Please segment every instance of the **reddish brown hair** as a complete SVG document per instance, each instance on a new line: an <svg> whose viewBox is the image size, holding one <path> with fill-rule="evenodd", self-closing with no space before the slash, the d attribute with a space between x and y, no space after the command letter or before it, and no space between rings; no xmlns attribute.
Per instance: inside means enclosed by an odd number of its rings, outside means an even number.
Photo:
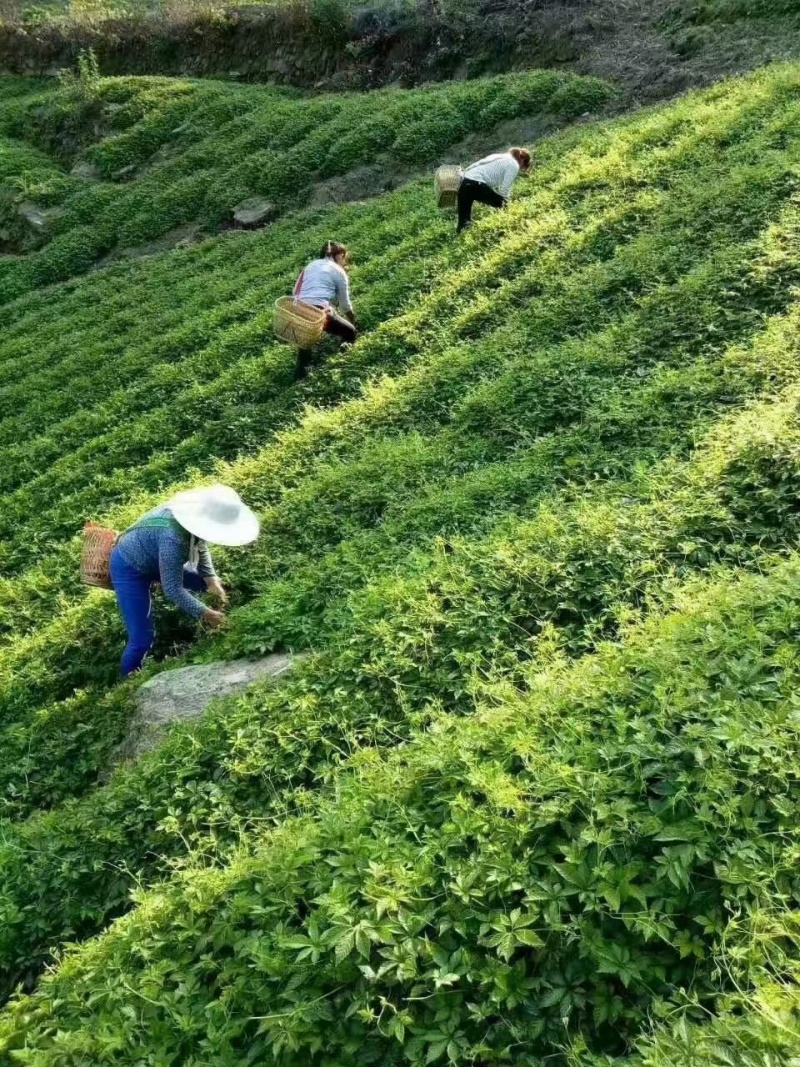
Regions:
<svg viewBox="0 0 800 1067"><path fill-rule="evenodd" d="M329 240L323 245L319 258L323 259L328 258L336 259L340 254L346 259L348 256L348 250L346 246L336 241Z"/></svg>
<svg viewBox="0 0 800 1067"><path fill-rule="evenodd" d="M521 170L529 170L531 163L531 154L527 149L516 147L509 149L509 154L516 160L519 165Z"/></svg>

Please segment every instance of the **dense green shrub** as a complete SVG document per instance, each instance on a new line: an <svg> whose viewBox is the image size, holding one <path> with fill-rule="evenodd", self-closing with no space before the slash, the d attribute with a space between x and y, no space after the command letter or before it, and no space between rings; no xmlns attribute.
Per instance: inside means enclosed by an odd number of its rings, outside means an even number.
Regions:
<svg viewBox="0 0 800 1067"><path fill-rule="evenodd" d="M544 507L535 521L511 523L487 540L440 545L435 561L417 560L416 573L395 574L342 604L329 604L327 618L318 607L308 625L309 592L296 604L301 575L286 589L242 612L227 640L227 654L249 652L270 626L309 625L309 636L330 631L331 653L317 657L286 690L237 703L192 731L180 733L154 757L81 804L8 831L3 869L6 917L2 960L20 978L31 961L20 959L60 924L67 936L80 936L124 906L132 879L124 869L148 871L191 841L224 848L234 842L242 821L284 808L297 788L324 782L346 753L363 744L387 744L408 733L434 695L440 708L463 709L477 678L490 667L514 673L534 654L533 637L556 624L562 649L572 655L610 633L651 599L670 598L673 577L725 557L728 539L733 539L734 559L741 562L749 537L755 549L760 539L757 508L752 508L752 526L736 524L709 487L720 445L747 456L754 426L780 425L780 413L795 410L794 393L783 405L731 422L695 463L654 480L663 495L634 507L628 502L579 502L564 516ZM88 736L109 730L122 698L97 705L98 722ZM727 538L691 544L701 527L724 521ZM345 550L331 573L352 586L358 578ZM33 791L45 766L34 746L30 770ZM44 735L32 734L37 746L62 724L43 719ZM306 589L330 589L323 574L313 574ZM45 775L46 788L59 788L59 778ZM75 714L68 703L59 714Z"/></svg>
<svg viewBox="0 0 800 1067"><path fill-rule="evenodd" d="M641 1055L634 1058L636 1067L681 1067L688 1064L713 1065L735 1062L738 1067L759 1067L766 1062L791 1067L800 1039L796 967L791 963L784 971L785 979L777 980L773 974L758 984L754 992L725 998L719 1006L719 1014L702 1023L688 1021L685 1015L660 1027L641 1044ZM768 937L792 939L797 936L793 921L772 924L768 921L757 924ZM591 1063L597 1067L609 1061L592 1058Z"/></svg>

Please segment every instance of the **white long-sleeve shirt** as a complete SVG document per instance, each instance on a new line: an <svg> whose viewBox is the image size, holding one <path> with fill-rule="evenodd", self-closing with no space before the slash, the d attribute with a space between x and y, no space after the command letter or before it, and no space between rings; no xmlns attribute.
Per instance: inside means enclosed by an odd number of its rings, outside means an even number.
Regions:
<svg viewBox="0 0 800 1067"><path fill-rule="evenodd" d="M308 264L301 273L296 282L293 296L306 303L326 308L335 302L344 312L353 312L349 289L349 279L345 270L331 258L315 259Z"/></svg>
<svg viewBox="0 0 800 1067"><path fill-rule="evenodd" d="M464 177L487 185L505 199L510 195L511 189L520 169L519 165L512 155L508 152L492 154L469 166L464 172Z"/></svg>

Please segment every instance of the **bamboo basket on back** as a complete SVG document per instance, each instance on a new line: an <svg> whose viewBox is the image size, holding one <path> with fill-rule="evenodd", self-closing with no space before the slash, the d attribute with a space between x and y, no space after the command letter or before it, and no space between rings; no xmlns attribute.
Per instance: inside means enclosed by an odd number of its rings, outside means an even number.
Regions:
<svg viewBox="0 0 800 1067"><path fill-rule="evenodd" d="M456 206L459 188L463 179L463 174L460 166L454 165L443 165L436 169L434 181L438 207L443 208L451 208Z"/></svg>
<svg viewBox="0 0 800 1067"><path fill-rule="evenodd" d="M81 581L86 585L106 589L113 589L110 574L110 556L118 537L117 532L93 523L86 523L84 527L80 573Z"/></svg>
<svg viewBox="0 0 800 1067"><path fill-rule="evenodd" d="M312 348L323 336L326 314L324 310L304 303L292 297L280 297L275 303L273 326L274 333L277 338L302 349Z"/></svg>

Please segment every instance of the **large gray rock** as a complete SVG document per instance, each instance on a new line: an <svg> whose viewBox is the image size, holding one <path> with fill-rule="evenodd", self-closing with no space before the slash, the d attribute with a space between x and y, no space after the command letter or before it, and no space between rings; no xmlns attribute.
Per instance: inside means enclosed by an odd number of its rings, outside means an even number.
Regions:
<svg viewBox="0 0 800 1067"><path fill-rule="evenodd" d="M31 202L25 201L18 206L17 213L36 231L42 231L54 220L60 217L64 214L64 209L60 207L45 208Z"/></svg>
<svg viewBox="0 0 800 1067"><path fill-rule="evenodd" d="M271 220L277 213L277 206L270 201L259 197L251 197L237 204L233 209L233 217L235 222L242 226L255 226L262 225Z"/></svg>
<svg viewBox="0 0 800 1067"><path fill-rule="evenodd" d="M190 666L164 672L155 676L142 685L137 694L137 710L133 718L128 735L120 750L120 757L134 760L158 744L166 728L172 724L196 718L216 699L240 692L255 682L264 679L278 680L290 670L297 657L276 654L255 660L238 660Z"/></svg>
<svg viewBox="0 0 800 1067"><path fill-rule="evenodd" d="M83 179L92 180L97 180L99 176L99 170L96 165L88 161L80 161L73 166L70 172L70 176Z"/></svg>

